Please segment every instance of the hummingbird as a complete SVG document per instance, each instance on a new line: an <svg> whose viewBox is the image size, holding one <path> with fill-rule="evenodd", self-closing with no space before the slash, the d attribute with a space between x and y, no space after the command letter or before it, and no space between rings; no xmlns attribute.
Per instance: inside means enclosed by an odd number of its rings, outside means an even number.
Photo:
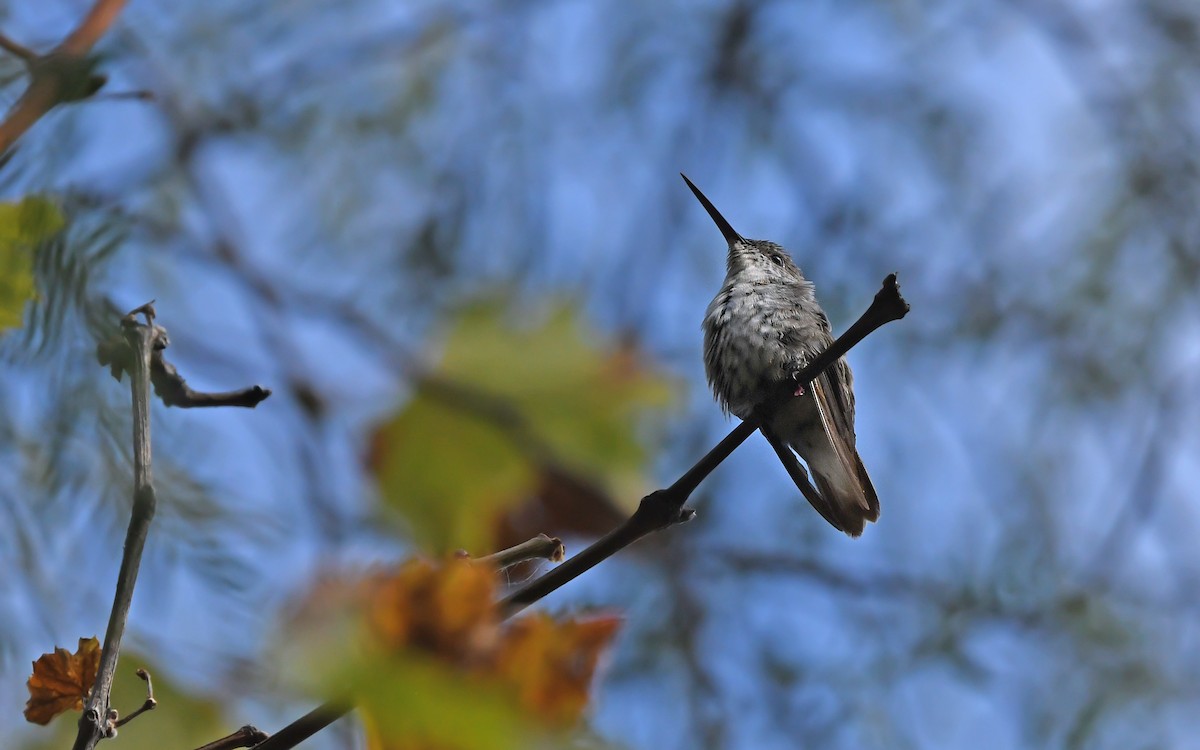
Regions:
<svg viewBox="0 0 1200 750"><path fill-rule="evenodd" d="M703 321L706 378L722 411L745 420L790 384L808 362L834 342L827 317L818 303L813 283L807 280L784 248L772 241L743 238L686 175L680 174L715 223L728 244L727 270L723 285L708 306ZM877 495L857 450L854 426L855 407L851 369L841 358L808 385L798 384L793 397L760 417L765 434L801 456L815 480L816 490L803 493L827 522L854 538L862 534L866 521L877 521L880 510Z"/></svg>

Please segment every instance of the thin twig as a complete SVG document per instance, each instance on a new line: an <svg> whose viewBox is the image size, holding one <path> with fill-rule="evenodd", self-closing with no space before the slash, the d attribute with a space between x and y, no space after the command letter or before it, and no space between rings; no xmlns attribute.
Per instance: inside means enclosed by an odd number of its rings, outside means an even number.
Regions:
<svg viewBox="0 0 1200 750"><path fill-rule="evenodd" d="M262 742L269 737L266 733L250 725L246 725L227 736L206 744L195 750L234 750L238 748L248 748Z"/></svg>
<svg viewBox="0 0 1200 750"><path fill-rule="evenodd" d="M147 696L141 707L136 710L127 716L115 722L114 727L120 727L130 722L135 718L145 712L155 709L158 704L153 694L153 687L151 677L147 670L140 668L136 670L136 675L146 682Z"/></svg>
<svg viewBox="0 0 1200 750"><path fill-rule="evenodd" d="M92 97L92 101L109 100L107 101L118 100L149 101L156 101L156 96L153 92L146 90L131 90L125 91L99 93Z"/></svg>
<svg viewBox="0 0 1200 750"><path fill-rule="evenodd" d="M37 58L36 53L11 39L0 32L0 47L7 51L11 54L21 59L27 63Z"/></svg>
<svg viewBox="0 0 1200 750"><path fill-rule="evenodd" d="M478 558L474 561L491 565L500 570L525 562L535 560L548 560L552 562L561 562L565 556L565 548L561 540L542 533L536 537L504 550Z"/></svg>
<svg viewBox="0 0 1200 750"><path fill-rule="evenodd" d="M101 659L94 685L79 724L74 750L91 750L102 739L115 734L115 720L110 718L109 708L112 684L144 546L156 508L156 497L152 482L150 424L150 365L155 336L152 306L146 305L127 315L121 324L133 353L130 373L132 397L134 458L134 500L111 613L102 649ZM140 311L145 315L146 324L139 324L133 315Z"/></svg>
<svg viewBox="0 0 1200 750"><path fill-rule="evenodd" d="M203 392L192 389L174 366L166 360L163 352L169 343L165 330L155 326L155 339L151 362L150 376L155 393L165 405L186 408L231 406L253 408L271 395L271 390L257 385L233 391L223 392ZM130 366L128 348L121 336L117 335L99 343L96 352L97 359L101 365L109 368L113 377L119 381ZM147 312L153 318L152 302L147 304L129 314Z"/></svg>
<svg viewBox="0 0 1200 750"><path fill-rule="evenodd" d="M166 361L161 351L155 351L152 363L152 380L155 393L165 405L183 408L218 407L225 406L253 408L272 394L271 390L257 385L233 391L223 392L201 392L192 389L172 364Z"/></svg>

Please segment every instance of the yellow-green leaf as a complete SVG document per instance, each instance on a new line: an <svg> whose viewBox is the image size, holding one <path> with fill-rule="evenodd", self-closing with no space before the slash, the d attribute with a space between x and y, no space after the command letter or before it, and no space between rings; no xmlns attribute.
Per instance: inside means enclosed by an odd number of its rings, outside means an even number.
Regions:
<svg viewBox="0 0 1200 750"><path fill-rule="evenodd" d="M607 342L579 322L573 309L563 304L544 316L538 326L517 328L500 304L479 304L466 311L448 342L442 366L445 377L456 382L470 383L507 400L528 419L537 435L552 446L557 457L578 470L601 477L618 472L639 472L646 456L635 435L632 417L644 409L667 405L670 393L669 382L640 363L635 350Z"/></svg>
<svg viewBox="0 0 1200 750"><path fill-rule="evenodd" d="M666 405L670 391L667 380L641 363L634 348L612 345L581 324L572 309L562 305L537 318L534 325L517 325L502 303L494 302L475 304L462 312L446 339L440 365L420 382L413 398L393 421L381 428L375 439L374 462L385 499L402 512L420 538L438 552L461 547L476 552L490 551L488 543L498 514L519 504L533 493L548 461L612 487L629 487L641 470L645 456L636 434L636 416L646 408Z"/></svg>
<svg viewBox="0 0 1200 750"><path fill-rule="evenodd" d="M459 548L474 550L487 549L491 519L502 510L514 504L535 480L532 466L500 429L462 410L419 394L394 421L377 433L375 449L379 478L385 498L401 510L419 539L438 552Z"/></svg>
<svg viewBox="0 0 1200 750"><path fill-rule="evenodd" d="M48 199L30 195L18 203L0 202L0 331L21 326L24 304L34 297L36 292L33 271L33 254L38 244L48 239L61 230L65 222L61 211Z"/></svg>
<svg viewBox="0 0 1200 750"><path fill-rule="evenodd" d="M465 675L433 661L410 656L379 663L358 674L359 688L356 703L367 727L368 745L373 750L417 750L425 748L448 750L516 750L538 746L536 738L541 734L521 712L509 691L496 682Z"/></svg>

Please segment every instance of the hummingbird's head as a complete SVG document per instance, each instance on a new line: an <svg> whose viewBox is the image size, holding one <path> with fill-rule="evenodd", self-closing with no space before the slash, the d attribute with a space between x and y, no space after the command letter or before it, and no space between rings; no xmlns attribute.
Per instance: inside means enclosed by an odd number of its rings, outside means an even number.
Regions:
<svg viewBox="0 0 1200 750"><path fill-rule="evenodd" d="M727 272L729 276L746 277L747 281L762 283L804 280L801 272L785 249L772 241L748 239L740 236L707 198L682 172L682 177L714 221L728 243Z"/></svg>

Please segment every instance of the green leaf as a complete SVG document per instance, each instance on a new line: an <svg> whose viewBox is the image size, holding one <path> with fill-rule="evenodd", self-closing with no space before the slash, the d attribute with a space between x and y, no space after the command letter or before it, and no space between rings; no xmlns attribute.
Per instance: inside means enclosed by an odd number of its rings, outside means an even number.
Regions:
<svg viewBox="0 0 1200 750"><path fill-rule="evenodd" d="M381 454L380 479L385 498L401 510L418 537L434 550L444 551L462 547L471 550L485 549L490 535L489 521L531 487L535 478L533 467L500 429L462 410L419 394L397 419L382 429L376 439L376 453Z"/></svg>
<svg viewBox="0 0 1200 750"><path fill-rule="evenodd" d="M383 496L409 520L417 537L439 552L460 547L477 552L489 549L492 525L500 512L515 506L535 490L542 469L551 462L610 486L626 487L637 481L646 455L636 436L637 419L647 408L664 406L669 400L669 382L643 365L632 348L609 345L582 325L572 309L558 305L531 326L514 326L504 304L493 301L464 309L447 337L440 366L420 382L414 396L401 413L377 433L374 455Z"/></svg>
<svg viewBox="0 0 1200 750"><path fill-rule="evenodd" d="M57 206L46 198L30 196L18 203L0 202L0 335L6 330L21 326L24 306L36 293L33 270L33 254L38 244L52 237L64 227L65 220Z"/></svg>
<svg viewBox="0 0 1200 750"><path fill-rule="evenodd" d="M521 713L512 694L496 682L463 674L435 661L409 656L390 660L367 667L357 674L357 705L362 711L368 730L368 746L382 748L444 748L458 750L516 750L538 746L535 739L540 734Z"/></svg>
<svg viewBox="0 0 1200 750"><path fill-rule="evenodd" d="M580 323L573 309L562 304L544 316L542 323L534 328L512 328L499 304L479 304L465 312L447 346L442 368L446 377L456 382L471 383L507 401L529 421L534 432L552 446L558 458L580 472L602 476L625 471L640 471L646 456L634 433L634 417L648 407L666 406L671 393L668 381L639 364L635 352L610 345Z"/></svg>

